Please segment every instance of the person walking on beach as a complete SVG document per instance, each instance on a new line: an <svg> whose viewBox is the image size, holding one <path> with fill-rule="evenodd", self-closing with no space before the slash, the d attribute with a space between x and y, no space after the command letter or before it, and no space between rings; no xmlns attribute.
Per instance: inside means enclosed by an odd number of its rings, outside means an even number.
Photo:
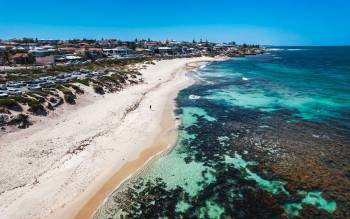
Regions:
<svg viewBox="0 0 350 219"><path fill-rule="evenodd" d="M150 104L149 106L150 110L152 110L152 106Z"/></svg>

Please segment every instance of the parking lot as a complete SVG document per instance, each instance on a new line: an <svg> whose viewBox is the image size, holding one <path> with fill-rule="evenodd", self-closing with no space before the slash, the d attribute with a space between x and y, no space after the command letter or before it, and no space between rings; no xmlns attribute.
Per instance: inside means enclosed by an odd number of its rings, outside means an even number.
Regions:
<svg viewBox="0 0 350 219"><path fill-rule="evenodd" d="M59 75L55 76L50 76L42 77L38 79L26 81L18 81L14 82L14 81L6 83L7 84L0 84L0 97L6 97L8 96L21 94L32 90L38 90L45 87L49 87L54 85L57 84L62 84L67 82L71 82L76 80L95 77L102 74L102 72L84 70L74 72L70 73L60 73Z"/></svg>

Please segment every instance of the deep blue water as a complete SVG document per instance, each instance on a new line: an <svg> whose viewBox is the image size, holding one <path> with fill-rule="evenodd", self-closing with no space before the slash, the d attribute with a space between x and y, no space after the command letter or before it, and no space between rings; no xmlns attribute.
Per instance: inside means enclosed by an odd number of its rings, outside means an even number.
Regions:
<svg viewBox="0 0 350 219"><path fill-rule="evenodd" d="M155 161L140 177L154 183L146 184L129 183L133 190L116 191L99 215L100 218L119 217L120 209L139 214L150 217L201 218L282 218L298 216L302 218L350 218L350 198L347 194L350 182L350 47L284 47L271 50L262 55L231 59L223 62L216 62L201 67L196 73L190 73L198 80L196 84L180 92L177 102L179 108L177 112L182 122L177 143L171 152Z"/></svg>

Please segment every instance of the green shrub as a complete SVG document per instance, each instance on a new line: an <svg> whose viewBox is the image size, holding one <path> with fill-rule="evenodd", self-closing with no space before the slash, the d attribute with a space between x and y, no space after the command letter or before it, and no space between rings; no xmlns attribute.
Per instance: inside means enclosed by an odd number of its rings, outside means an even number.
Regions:
<svg viewBox="0 0 350 219"><path fill-rule="evenodd" d="M0 114L11 114L11 112L7 109L3 107L0 107Z"/></svg>
<svg viewBox="0 0 350 219"><path fill-rule="evenodd" d="M18 111L22 111L22 107L17 103L18 102L10 98L0 98L0 106L4 107L11 110Z"/></svg>
<svg viewBox="0 0 350 219"><path fill-rule="evenodd" d="M54 108L51 103L47 103L47 109L53 111L54 109Z"/></svg>
<svg viewBox="0 0 350 219"><path fill-rule="evenodd" d="M83 90L78 86L73 84L69 84L69 86L73 88L77 94L84 94L84 90Z"/></svg>
<svg viewBox="0 0 350 219"><path fill-rule="evenodd" d="M27 101L28 103L30 102L34 102L32 101L42 103L46 102L45 98L43 98L40 94L36 93L28 93L28 97L29 96L33 98L26 98L28 99Z"/></svg>
<svg viewBox="0 0 350 219"><path fill-rule="evenodd" d="M21 114L16 115L16 116L7 123L10 125L18 125L18 128L22 128L23 129L29 127L29 125L31 125L30 121L29 120L29 116L21 113Z"/></svg>
<svg viewBox="0 0 350 219"><path fill-rule="evenodd" d="M49 102L54 103L56 102L56 99L54 97L50 97L49 100Z"/></svg>
<svg viewBox="0 0 350 219"><path fill-rule="evenodd" d="M74 94L70 93L71 94L64 94L64 98L66 102L72 105L76 104L76 100L75 102L76 96Z"/></svg>
<svg viewBox="0 0 350 219"><path fill-rule="evenodd" d="M15 100L15 101L23 104L27 104L30 100L31 99L20 95L16 95L18 96L13 96L12 99Z"/></svg>
<svg viewBox="0 0 350 219"><path fill-rule="evenodd" d="M63 98L59 97L57 97L57 101L56 99L54 104L53 102L53 107L57 107L63 104L64 102Z"/></svg>
<svg viewBox="0 0 350 219"><path fill-rule="evenodd" d="M73 94L71 90L70 89L66 87L61 85L61 86L58 87L58 91L59 90L64 94Z"/></svg>
<svg viewBox="0 0 350 219"><path fill-rule="evenodd" d="M90 82L90 79L88 78L84 78L86 79L81 79L77 80L77 82L87 86L89 86Z"/></svg>
<svg viewBox="0 0 350 219"><path fill-rule="evenodd" d="M32 102L28 104L29 106L29 107L28 111L33 113L35 115L41 115L45 116L47 115L47 111L45 109L43 105L37 102Z"/></svg>
<svg viewBox="0 0 350 219"><path fill-rule="evenodd" d="M105 94L105 92L102 86L96 85L94 85L93 88L95 92L96 93L101 95Z"/></svg>

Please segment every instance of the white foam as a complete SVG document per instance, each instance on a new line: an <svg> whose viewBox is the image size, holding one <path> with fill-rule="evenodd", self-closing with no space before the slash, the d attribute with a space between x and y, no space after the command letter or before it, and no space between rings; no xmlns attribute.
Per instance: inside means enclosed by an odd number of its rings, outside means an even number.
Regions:
<svg viewBox="0 0 350 219"><path fill-rule="evenodd" d="M208 65L205 64L203 66L202 64L199 68L199 69L203 69Z"/></svg>
<svg viewBox="0 0 350 219"><path fill-rule="evenodd" d="M304 50L306 49L286 49L289 51L297 51Z"/></svg>
<svg viewBox="0 0 350 219"><path fill-rule="evenodd" d="M250 80L248 78L244 77L242 77L242 80L246 81Z"/></svg>
<svg viewBox="0 0 350 219"><path fill-rule="evenodd" d="M189 99L194 100L200 99L202 97L195 95L189 95Z"/></svg>
<svg viewBox="0 0 350 219"><path fill-rule="evenodd" d="M271 48L267 50L274 51L279 51L284 50L286 49L278 48Z"/></svg>

